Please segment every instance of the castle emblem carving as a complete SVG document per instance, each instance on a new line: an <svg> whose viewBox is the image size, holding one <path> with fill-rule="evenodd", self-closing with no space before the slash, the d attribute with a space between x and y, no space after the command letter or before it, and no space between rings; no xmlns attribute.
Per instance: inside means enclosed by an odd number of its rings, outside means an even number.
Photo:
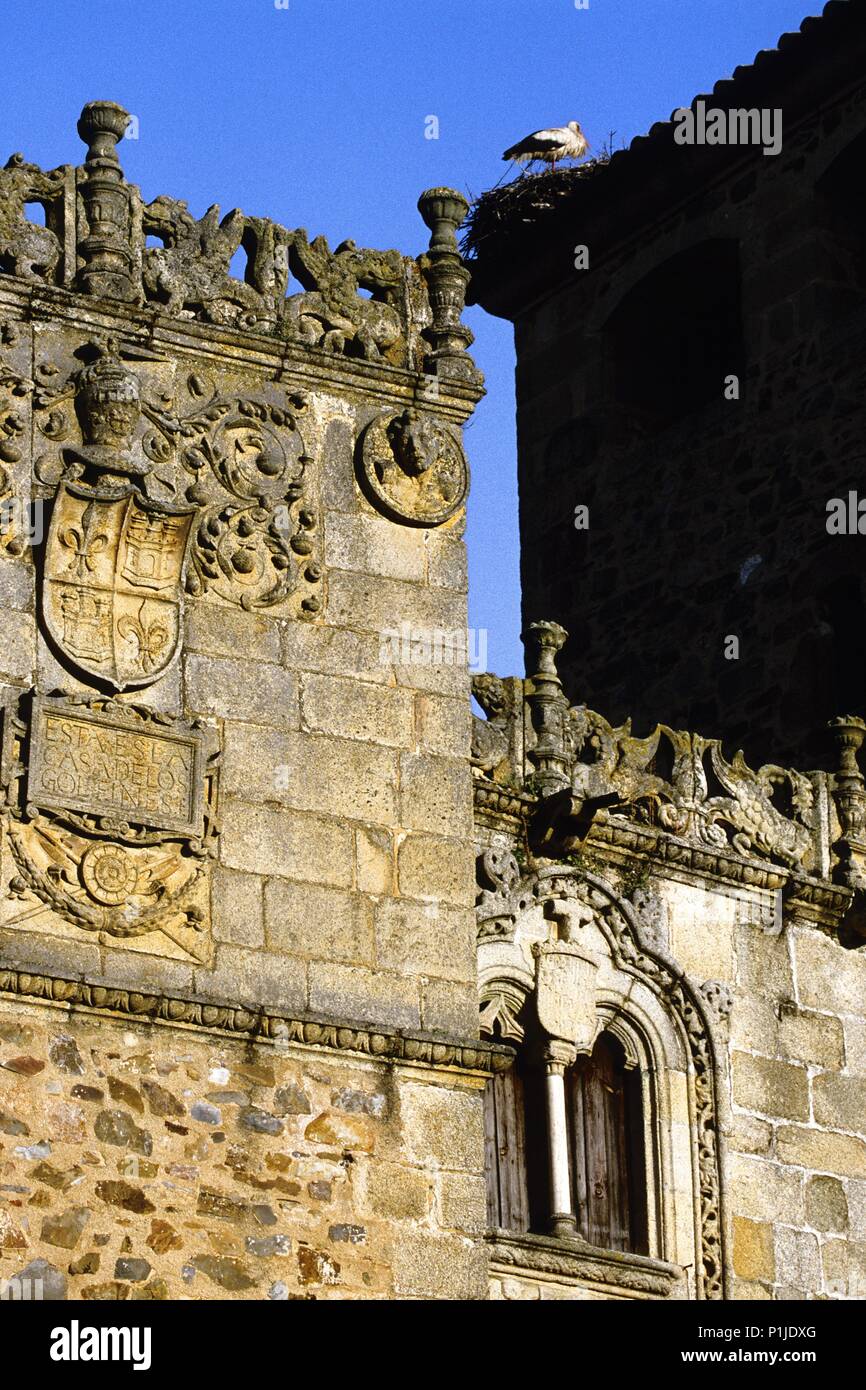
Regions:
<svg viewBox="0 0 866 1390"><path fill-rule="evenodd" d="M42 609L45 626L56 644L72 664L119 690L149 684L164 672L176 651L180 635L182 573L194 509L170 510L138 495L132 486L109 490L63 483L57 492L46 547Z"/></svg>

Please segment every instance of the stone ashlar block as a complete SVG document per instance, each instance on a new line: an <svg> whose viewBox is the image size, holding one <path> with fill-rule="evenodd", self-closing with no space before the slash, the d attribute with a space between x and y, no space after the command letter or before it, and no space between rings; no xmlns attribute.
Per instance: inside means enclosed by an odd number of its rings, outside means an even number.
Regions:
<svg viewBox="0 0 866 1390"><path fill-rule="evenodd" d="M312 962L308 967L309 989L309 1008L314 1012L405 1028L420 1027L420 997L417 983L410 978L332 962Z"/></svg>
<svg viewBox="0 0 866 1390"><path fill-rule="evenodd" d="M463 1091L444 1086L404 1082L401 1093L402 1138L405 1154L412 1162L455 1170L461 1170L480 1175L484 1166L483 1097L481 1091Z"/></svg>
<svg viewBox="0 0 866 1390"><path fill-rule="evenodd" d="M736 1214L760 1222L795 1221L801 1219L803 1208L803 1176L801 1172L768 1159L730 1153L727 1165L728 1191L730 1209Z"/></svg>
<svg viewBox="0 0 866 1390"><path fill-rule="evenodd" d="M818 1240L814 1234L783 1225L775 1227L775 1257L776 1267L785 1283L802 1291L814 1291L820 1287L821 1275L821 1265Z"/></svg>
<svg viewBox="0 0 866 1390"><path fill-rule="evenodd" d="M788 1057L822 1067L837 1070L844 1065L844 1033L841 1021L827 1014L819 1013L790 1011L783 1009L778 1027L779 1052Z"/></svg>
<svg viewBox="0 0 866 1390"><path fill-rule="evenodd" d="M230 724L225 729L222 790L226 796L238 795L249 801L276 803L298 810L388 825L397 823L397 760L394 751L381 745L311 734L268 730L256 725Z"/></svg>
<svg viewBox="0 0 866 1390"><path fill-rule="evenodd" d="M777 937L769 936L752 926L742 925L736 930L735 945L737 960L737 976L740 989L744 994L756 994L776 1000L793 998L794 991L793 980L786 936Z"/></svg>
<svg viewBox="0 0 866 1390"><path fill-rule="evenodd" d="M184 647L187 652L212 656L234 658L241 652L247 660L280 664L282 643L279 622L273 618L207 602L188 601L186 612L186 628Z"/></svg>
<svg viewBox="0 0 866 1390"><path fill-rule="evenodd" d="M259 876L218 867L214 870L212 884L212 918L214 939L232 944L255 948L264 945L263 891L264 879Z"/></svg>
<svg viewBox="0 0 866 1390"><path fill-rule="evenodd" d="M866 1179L866 1143L859 1138L816 1128L797 1126L783 1126L776 1133L776 1154L780 1162L787 1164L796 1164L815 1171Z"/></svg>
<svg viewBox="0 0 866 1390"><path fill-rule="evenodd" d="M414 739L414 715L412 694L406 690L324 675L309 675L304 678L301 698L302 720L305 728L333 736L405 748L411 747Z"/></svg>
<svg viewBox="0 0 866 1390"><path fill-rule="evenodd" d="M792 1066L786 1063L737 1051L733 1056L733 1099L738 1106L767 1115L804 1120L809 1120L809 1078L805 1068Z"/></svg>
<svg viewBox="0 0 866 1390"><path fill-rule="evenodd" d="M406 828L455 837L472 835L472 778L468 762L423 754L403 753L400 757L401 823Z"/></svg>
<svg viewBox="0 0 866 1390"><path fill-rule="evenodd" d="M474 981L470 984L431 978L422 980L421 991L422 1025L425 1030L442 1030L450 1034L463 1037L477 1037L479 1032L479 1009L477 987Z"/></svg>
<svg viewBox="0 0 866 1390"><path fill-rule="evenodd" d="M816 1121L821 1124L866 1135L866 1078L852 1077L828 1073L813 1077L814 1112Z"/></svg>
<svg viewBox="0 0 866 1390"><path fill-rule="evenodd" d="M866 961L860 953L846 950L833 939L813 931L802 931L795 934L795 947L799 996L802 1003L808 1007L845 1014L862 1015L866 996Z"/></svg>
<svg viewBox="0 0 866 1390"><path fill-rule="evenodd" d="M741 1217L733 1217L733 1258L734 1270L738 1277L748 1280L761 1280L772 1282L775 1277L774 1228L770 1223L757 1222Z"/></svg>
<svg viewBox="0 0 866 1390"><path fill-rule="evenodd" d="M471 708L466 700L419 692L415 701L415 735L418 748L431 752L459 758L468 758L470 752L472 728Z"/></svg>
<svg viewBox="0 0 866 1390"><path fill-rule="evenodd" d="M380 1217L401 1220L424 1220L427 1216L433 1200L433 1180L430 1174L417 1169L407 1168L398 1164L379 1161L374 1165L368 1165L366 1171L366 1198L368 1206L374 1214Z"/></svg>
<svg viewBox="0 0 866 1390"><path fill-rule="evenodd" d="M384 576L398 580L424 581L426 568L425 537L423 530L398 525L379 517L328 511L325 515L325 558L328 566L343 571L358 571L371 575Z"/></svg>
<svg viewBox="0 0 866 1390"><path fill-rule="evenodd" d="M484 1178L473 1174L451 1173L444 1172L439 1175L437 1205L439 1224L444 1228L475 1235L483 1233L487 1226L486 1182Z"/></svg>
<svg viewBox="0 0 866 1390"><path fill-rule="evenodd" d="M466 842L449 840L431 835L409 834L401 843L398 853L398 881L401 894L411 898L432 900L467 906L474 904L475 890L474 851L472 845Z"/></svg>
<svg viewBox="0 0 866 1390"><path fill-rule="evenodd" d="M222 1001L229 992L232 1000L251 1009L262 1006L288 1012L306 1010L308 994L306 961L263 950L254 950L222 944L217 950L214 972L200 972L197 977L197 990L200 995Z"/></svg>
<svg viewBox="0 0 866 1390"><path fill-rule="evenodd" d="M841 1181L835 1178L824 1176L819 1176L808 1180L806 1188L806 1216L807 1224L820 1231L845 1232L848 1228L848 1206L844 1187Z"/></svg>
<svg viewBox="0 0 866 1390"><path fill-rule="evenodd" d="M355 834L357 888L361 892L375 896L390 895L394 893L396 866L393 837L388 831L374 826L364 826L356 829Z"/></svg>
<svg viewBox="0 0 866 1390"><path fill-rule="evenodd" d="M375 936L376 940L376 960L379 967L406 976L431 976L462 982L474 982L476 970L474 914L465 909L453 908L433 902L423 905L395 899L383 899L376 908Z"/></svg>
<svg viewBox="0 0 866 1390"><path fill-rule="evenodd" d="M466 547L462 540L454 539L447 535L434 532L428 536L427 557L427 574L428 582L431 586L452 589L465 594L468 590L468 571Z"/></svg>
<svg viewBox="0 0 866 1390"><path fill-rule="evenodd" d="M260 662L191 655L185 660L185 674L187 707L191 713L251 722L278 728L297 728L299 724L297 680L294 675L276 665Z"/></svg>
<svg viewBox="0 0 866 1390"><path fill-rule="evenodd" d="M222 809L221 861L224 866L267 876L275 876L345 888L352 887L354 863L354 847L351 829L332 820L268 806L258 806L238 800L227 800Z"/></svg>
<svg viewBox="0 0 866 1390"><path fill-rule="evenodd" d="M483 1243L448 1235L439 1235L422 1231L405 1232L396 1244L394 1263L394 1291L397 1296L454 1300L469 1299L485 1299L487 1295L487 1255Z"/></svg>
<svg viewBox="0 0 866 1390"><path fill-rule="evenodd" d="M371 902L359 894L272 878L265 887L265 935L268 948L281 954L308 959L370 965L373 960L373 912Z"/></svg>
<svg viewBox="0 0 866 1390"><path fill-rule="evenodd" d="M340 627L363 628L380 634L387 630L400 632L403 623L408 622L414 627L450 631L457 629L465 630L467 621L465 596L452 590L435 589L394 579L370 576L349 571L332 570L329 579L328 615L331 622Z"/></svg>
<svg viewBox="0 0 866 1390"><path fill-rule="evenodd" d="M312 624L288 622L284 625L282 656L283 664L292 672L316 672L389 685L393 678L390 664L382 661L382 645L377 634L329 626L323 623Z"/></svg>

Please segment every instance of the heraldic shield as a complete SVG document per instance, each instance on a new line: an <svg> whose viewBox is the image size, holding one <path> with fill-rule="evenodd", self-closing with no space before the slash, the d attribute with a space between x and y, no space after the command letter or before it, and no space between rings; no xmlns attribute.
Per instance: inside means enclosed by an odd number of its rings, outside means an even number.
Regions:
<svg viewBox="0 0 866 1390"><path fill-rule="evenodd" d="M181 627L184 564L195 508L174 507L147 499L133 485L96 489L66 481L58 487L47 540L41 607L45 624L57 647L80 669L120 690L151 684L166 670L177 648Z"/></svg>

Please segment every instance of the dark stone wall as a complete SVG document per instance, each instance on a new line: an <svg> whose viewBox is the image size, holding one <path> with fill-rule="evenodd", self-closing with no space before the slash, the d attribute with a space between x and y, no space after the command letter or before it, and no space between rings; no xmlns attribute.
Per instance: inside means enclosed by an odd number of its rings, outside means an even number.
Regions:
<svg viewBox="0 0 866 1390"><path fill-rule="evenodd" d="M590 265L516 317L518 436L524 620L555 619L572 634L559 662L568 693L618 723L631 715L638 733L660 721L721 736L756 760L826 761L824 723L836 713L866 710L866 536L827 534L827 500L858 488L866 499L866 183L866 93L861 87L785 129L782 153L773 157L748 149L732 168L729 149L716 182L670 188L670 209L615 250L576 222L572 241L589 247ZM740 400L724 399L724 378L729 371L740 377ZM589 531L575 530L574 508L589 506ZM726 636L739 637L739 660L724 659Z"/></svg>

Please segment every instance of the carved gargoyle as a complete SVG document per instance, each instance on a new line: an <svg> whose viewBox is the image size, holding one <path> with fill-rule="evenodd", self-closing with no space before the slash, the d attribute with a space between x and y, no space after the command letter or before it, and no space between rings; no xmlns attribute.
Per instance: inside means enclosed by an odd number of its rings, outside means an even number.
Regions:
<svg viewBox="0 0 866 1390"><path fill-rule="evenodd" d="M51 230L28 221L24 215L27 202L50 201L57 196L64 171L60 169L45 173L36 165L26 162L20 152L11 156L0 174L0 261L5 261L12 274L28 279L41 278L51 280L60 257L61 249L59 241Z"/></svg>
<svg viewBox="0 0 866 1390"><path fill-rule="evenodd" d="M230 276L229 269L231 259L242 243L248 219L237 208L220 220L220 207L214 203L198 222L189 213L186 202L161 195L143 209L144 232L163 238L164 246L146 248L142 263L143 286L148 299L163 304L165 314L175 315L184 310L201 310L211 322L239 323L248 328L260 320L274 319L274 309L253 286Z"/></svg>
<svg viewBox="0 0 866 1390"><path fill-rule="evenodd" d="M474 773L500 780L510 771L510 746L509 727L514 716L512 693L505 681L489 672L472 676L472 693L486 715L486 719L473 715L471 761Z"/></svg>
<svg viewBox="0 0 866 1390"><path fill-rule="evenodd" d="M380 252L357 248L352 240L345 241L332 253L325 237L320 235L311 242L302 228L293 234L288 254L291 271L306 293L291 296L286 302L285 331L311 345L339 353L353 347L367 360L386 359L396 363L405 357L401 316L398 311L405 274L403 259L397 251ZM368 290L374 297L367 300L358 293L360 289Z"/></svg>
<svg viewBox="0 0 866 1390"><path fill-rule="evenodd" d="M733 826L732 844L742 853L747 854L754 848L792 865L801 863L811 847L812 835L807 827L811 818L814 796L812 784L803 774L771 764L764 765L756 773L746 764L742 751L738 751L729 765L723 758L718 740L709 744L712 769L731 798L716 797L707 801L704 810L709 819L718 818ZM793 815L785 815L771 802L776 788L788 787Z"/></svg>

